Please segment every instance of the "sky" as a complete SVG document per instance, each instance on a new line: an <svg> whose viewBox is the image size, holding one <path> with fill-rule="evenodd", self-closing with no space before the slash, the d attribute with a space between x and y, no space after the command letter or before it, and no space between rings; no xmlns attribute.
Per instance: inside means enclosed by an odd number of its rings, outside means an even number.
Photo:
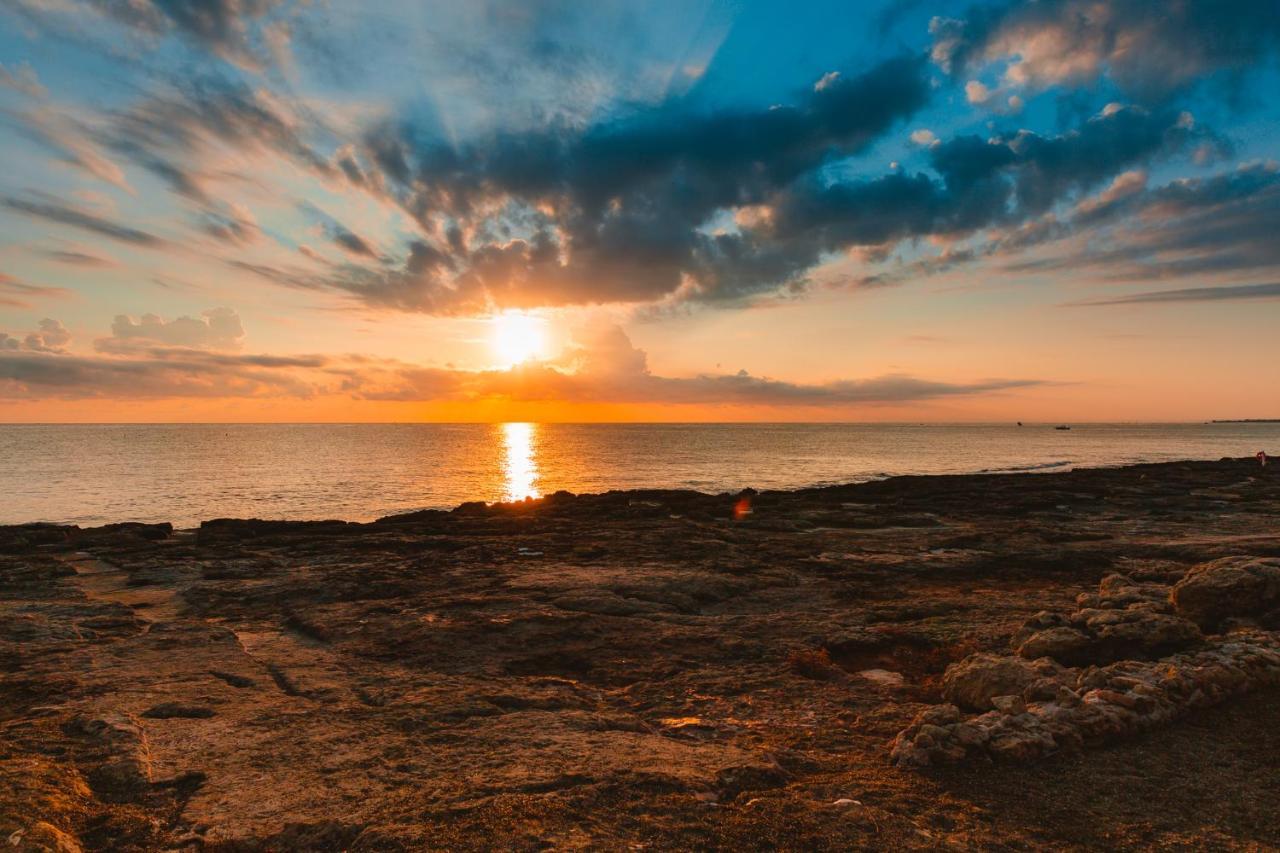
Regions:
<svg viewBox="0 0 1280 853"><path fill-rule="evenodd" d="M1280 357L1280 20L1272 0L735 2L522 2L422 0L0 0L0 422L199 421L1169 421L1280 416L1272 372Z"/></svg>

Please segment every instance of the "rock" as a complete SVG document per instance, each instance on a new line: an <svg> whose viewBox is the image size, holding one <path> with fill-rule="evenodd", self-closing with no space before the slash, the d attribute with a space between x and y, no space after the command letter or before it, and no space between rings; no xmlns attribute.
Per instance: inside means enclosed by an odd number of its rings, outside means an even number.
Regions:
<svg viewBox="0 0 1280 853"><path fill-rule="evenodd" d="M1006 715L1016 715L1025 712L1026 708L1026 704L1022 696L1017 695L994 696L991 700L992 706L998 711Z"/></svg>
<svg viewBox="0 0 1280 853"><path fill-rule="evenodd" d="M73 837L50 823L43 821L38 821L29 828L12 833L7 839L10 846L18 850L27 851L41 851L41 853L82 853L82 847Z"/></svg>
<svg viewBox="0 0 1280 853"><path fill-rule="evenodd" d="M1168 588L1154 583L1137 583L1124 575L1112 574L1102 580L1097 594L1080 595L1077 600L1080 609L1070 614L1038 613L1026 622L1012 638L1011 645L1021 657L1028 659L1048 657L1064 665L1104 664L1123 659L1150 659L1188 648L1202 640L1198 625L1182 616L1169 613Z"/></svg>
<svg viewBox="0 0 1280 853"><path fill-rule="evenodd" d="M958 761L977 754L1008 761L1025 761L1092 743L1135 734L1165 724L1190 711L1211 705L1257 688L1280 684L1280 638L1264 632L1254 632L1155 662L1127 661L1075 671L1061 669L1055 677L1041 676L1026 686L1023 695L993 695L985 703L996 709L965 720L951 704L924 710L893 741L890 760L903 768ZM964 678L993 684L1000 660L989 655L976 655L947 671L954 686L975 687ZM1034 663L1008 658L1029 670L1047 669L1045 659ZM1054 691L1058 694L1051 699L1039 698ZM1026 702L1026 696L1034 694L1038 701Z"/></svg>
<svg viewBox="0 0 1280 853"><path fill-rule="evenodd" d="M991 710L994 697L1021 693L1027 686L1042 676L1032 663L1021 659L978 653L948 667L942 678L942 694L949 702L966 709L976 711Z"/></svg>
<svg viewBox="0 0 1280 853"><path fill-rule="evenodd" d="M1173 588L1169 598L1178 613L1207 629L1217 628L1226 618L1264 614L1280 605L1280 558L1229 557L1194 566Z"/></svg>
<svg viewBox="0 0 1280 853"><path fill-rule="evenodd" d="M1093 642L1089 636L1072 627L1064 626L1048 628L1033 633L1016 648L1017 654L1026 659L1034 659L1046 656L1065 664L1075 664L1084 662L1091 657Z"/></svg>
<svg viewBox="0 0 1280 853"><path fill-rule="evenodd" d="M1101 663L1122 659L1144 659L1153 658L1184 649L1200 641L1202 636L1196 624L1182 617L1141 610L1123 610L1119 611L1097 611L1086 618L1085 625L1094 638L1096 649L1094 659ZM1080 611L1084 615L1090 611Z"/></svg>
<svg viewBox="0 0 1280 853"><path fill-rule="evenodd" d="M206 719L215 716L215 710L206 706L185 704L178 702L169 702L156 705L143 712L142 717L157 719L185 718L190 719Z"/></svg>
<svg viewBox="0 0 1280 853"><path fill-rule="evenodd" d="M906 682L904 676L900 673L882 669L870 669L857 672L859 676L880 686L888 688L899 688L904 686Z"/></svg>

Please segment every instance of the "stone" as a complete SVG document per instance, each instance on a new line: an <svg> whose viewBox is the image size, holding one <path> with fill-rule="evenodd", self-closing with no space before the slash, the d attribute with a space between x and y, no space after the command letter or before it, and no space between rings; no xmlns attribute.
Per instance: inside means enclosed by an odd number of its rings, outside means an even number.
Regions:
<svg viewBox="0 0 1280 853"><path fill-rule="evenodd" d="M975 711L986 711L993 707L991 700L995 697L1021 693L1028 685L1040 678L1038 671L1030 662L1021 659L977 653L949 666L942 677L942 692L945 699L962 708Z"/></svg>
<svg viewBox="0 0 1280 853"><path fill-rule="evenodd" d="M1021 695L1007 695L992 697L991 702L992 706L1003 714L1008 715L1016 715L1025 712L1026 708L1026 704Z"/></svg>
<svg viewBox="0 0 1280 853"><path fill-rule="evenodd" d="M1263 614L1280 605L1280 558L1228 557L1194 566L1171 590L1170 599L1177 612L1206 629L1214 629L1227 618Z"/></svg>
<svg viewBox="0 0 1280 853"><path fill-rule="evenodd" d="M1082 662L1090 657L1093 647L1093 641L1088 635L1072 627L1050 627L1032 634L1015 649L1022 658L1034 659L1046 656L1067 664Z"/></svg>

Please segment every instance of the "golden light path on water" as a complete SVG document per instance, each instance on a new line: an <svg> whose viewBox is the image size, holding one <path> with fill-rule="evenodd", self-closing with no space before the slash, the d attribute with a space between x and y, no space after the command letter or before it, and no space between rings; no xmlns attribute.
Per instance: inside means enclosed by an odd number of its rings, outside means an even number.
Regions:
<svg viewBox="0 0 1280 853"><path fill-rule="evenodd" d="M541 496L536 484L539 475L534 448L537 425L532 423L505 423L501 425L504 444L504 501L520 501L528 497L537 498Z"/></svg>

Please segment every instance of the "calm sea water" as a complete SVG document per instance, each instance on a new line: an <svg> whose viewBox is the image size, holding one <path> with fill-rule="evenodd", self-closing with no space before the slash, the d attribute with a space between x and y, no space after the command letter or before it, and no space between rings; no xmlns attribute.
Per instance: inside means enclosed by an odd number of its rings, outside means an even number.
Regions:
<svg viewBox="0 0 1280 853"><path fill-rule="evenodd" d="M1041 471L1153 461L1251 455L1262 449L1280 456L1280 424L1148 425L1081 425L1059 432L1050 425L682 425L396 424L392 425L0 425L0 523L46 521L86 525L131 520L190 526L214 517L363 520L423 508L450 508L466 500L509 500L564 489L580 493L642 487L687 488L713 492L855 482L896 474Z"/></svg>

